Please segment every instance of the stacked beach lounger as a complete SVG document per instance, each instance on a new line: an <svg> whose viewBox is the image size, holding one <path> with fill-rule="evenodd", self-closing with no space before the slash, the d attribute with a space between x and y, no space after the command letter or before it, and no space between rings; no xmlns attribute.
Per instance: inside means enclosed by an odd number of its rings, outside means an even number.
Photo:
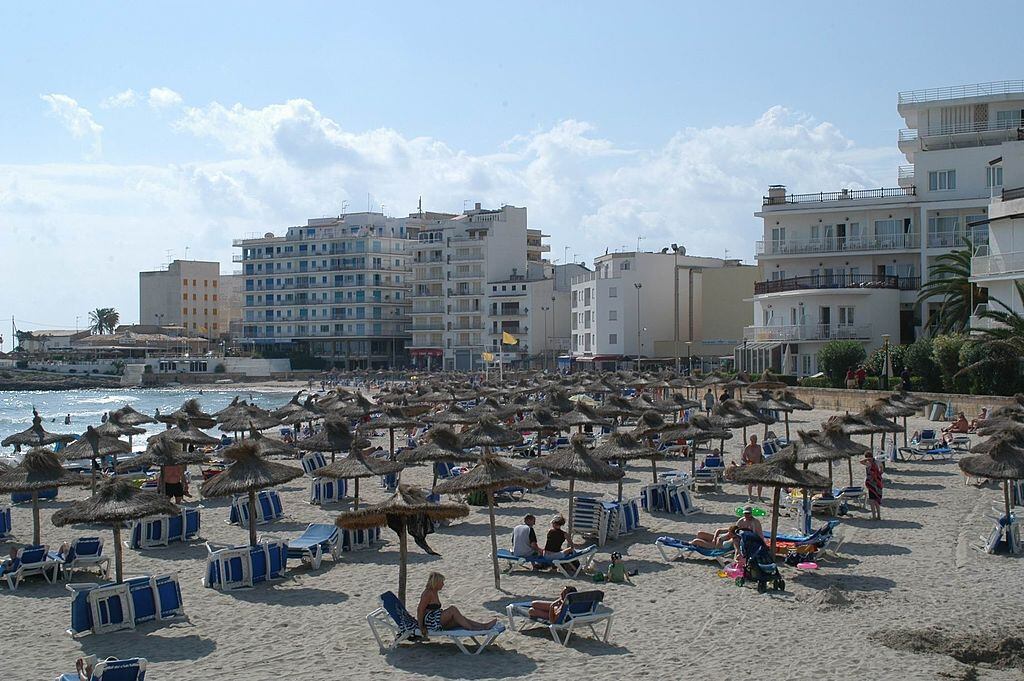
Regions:
<svg viewBox="0 0 1024 681"><path fill-rule="evenodd" d="M176 573L154 577L146 576L130 579L121 584L90 584L80 583L67 585L67 589L72 592L71 611L71 625L67 632L73 636L89 633L104 633L127 629L135 629L138 624L151 621L164 621L183 615L181 592Z"/></svg>

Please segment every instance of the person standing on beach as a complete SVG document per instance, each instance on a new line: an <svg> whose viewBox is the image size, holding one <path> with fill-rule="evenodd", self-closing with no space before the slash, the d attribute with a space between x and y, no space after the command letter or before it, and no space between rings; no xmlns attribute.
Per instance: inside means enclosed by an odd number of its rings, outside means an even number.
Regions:
<svg viewBox="0 0 1024 681"><path fill-rule="evenodd" d="M706 414L710 415L713 408L715 404L715 398L712 391L709 387L703 398Z"/></svg>
<svg viewBox="0 0 1024 681"><path fill-rule="evenodd" d="M757 435L751 435L749 439L749 443L743 450L741 459L742 465L746 466L761 463L764 461L763 449L758 443ZM757 495L758 501L763 501L762 496L762 485L757 485ZM752 501L752 491L754 486L751 483L748 487L748 503Z"/></svg>
<svg viewBox="0 0 1024 681"><path fill-rule="evenodd" d="M872 520L881 520L880 507L882 502L883 488L883 482L881 470L874 458L873 454L868 452L860 463L866 467L866 472L865 487L868 493Z"/></svg>
<svg viewBox="0 0 1024 681"><path fill-rule="evenodd" d="M180 504L186 492L185 487L185 466L181 465L171 465L162 467L162 480L166 497L175 499L175 503Z"/></svg>
<svg viewBox="0 0 1024 681"><path fill-rule="evenodd" d="M857 381L855 373L853 367L849 367L846 373L845 384L847 389L853 389L857 387Z"/></svg>

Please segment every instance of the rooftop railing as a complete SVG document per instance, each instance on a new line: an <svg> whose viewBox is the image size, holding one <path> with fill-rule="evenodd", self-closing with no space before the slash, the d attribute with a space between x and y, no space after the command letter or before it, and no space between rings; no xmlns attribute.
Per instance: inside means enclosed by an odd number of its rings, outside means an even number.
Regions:
<svg viewBox="0 0 1024 681"><path fill-rule="evenodd" d="M913 104L926 102L974 97L1008 94L1024 94L1024 80L1005 80L963 85L905 91L898 93L898 105Z"/></svg>
<svg viewBox="0 0 1024 681"><path fill-rule="evenodd" d="M844 189L837 191L808 194L788 194L784 196L763 196L763 206L809 203L822 203L852 200L893 198L899 198L916 196L916 187L901 187L858 190Z"/></svg>
<svg viewBox="0 0 1024 681"><path fill-rule="evenodd" d="M871 338L872 325L842 325L820 324L807 324L803 325L749 326L744 328L744 340L754 342L777 341L810 341L839 339L848 340L865 340Z"/></svg>
<svg viewBox="0 0 1024 681"><path fill-rule="evenodd" d="M1021 124L1019 118L1008 121L968 122L942 125L929 125L923 129L911 128L898 130L898 142L912 141L922 137L995 132L1014 134Z"/></svg>

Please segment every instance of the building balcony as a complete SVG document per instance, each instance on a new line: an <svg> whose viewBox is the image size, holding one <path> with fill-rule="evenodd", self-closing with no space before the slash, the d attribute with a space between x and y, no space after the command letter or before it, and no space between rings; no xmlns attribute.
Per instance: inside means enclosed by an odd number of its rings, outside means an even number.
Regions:
<svg viewBox="0 0 1024 681"><path fill-rule="evenodd" d="M895 275L869 275L835 274L833 275L815 275L801 276L758 282L754 283L754 295L759 295L817 289L875 289L918 290L921 283L920 277L899 277Z"/></svg>
<svg viewBox="0 0 1024 681"><path fill-rule="evenodd" d="M448 291L448 297L466 297L473 296L478 297L483 295L482 289L453 289Z"/></svg>
<svg viewBox="0 0 1024 681"><path fill-rule="evenodd" d="M1020 126L1020 121L986 121L984 122L970 122L941 125L930 125L922 129L901 129L898 133L898 147L903 153L952 148L967 146L979 146L1017 140L1017 131Z"/></svg>
<svg viewBox="0 0 1024 681"><path fill-rule="evenodd" d="M438 281L443 281L445 277L443 272L439 273L425 273L421 274L413 273L412 280L411 278L412 283Z"/></svg>
<svg viewBox="0 0 1024 681"><path fill-rule="evenodd" d="M905 188L915 186L915 167L912 165L903 165L898 167L897 172L898 186Z"/></svg>
<svg viewBox="0 0 1024 681"><path fill-rule="evenodd" d="M443 263L445 259L441 256L435 256L433 257L416 257L411 260L411 264L416 265L439 263Z"/></svg>
<svg viewBox="0 0 1024 681"><path fill-rule="evenodd" d="M445 311L444 306L439 303L437 304L428 304L434 301L414 301L411 311L412 314L444 314Z"/></svg>
<svg viewBox="0 0 1024 681"><path fill-rule="evenodd" d="M822 192L810 194L786 194L763 196L763 206L768 207L812 203L825 203L861 200L894 199L902 199L916 196L916 187L906 187L884 188L859 190L843 189L831 192Z"/></svg>
<svg viewBox="0 0 1024 681"><path fill-rule="evenodd" d="M479 323L474 324L453 324L449 330L456 331L483 331L484 329L483 325Z"/></svg>
<svg viewBox="0 0 1024 681"><path fill-rule="evenodd" d="M483 261L486 256L482 253L478 254L458 255L452 255L448 258L450 262L468 262Z"/></svg>
<svg viewBox="0 0 1024 681"><path fill-rule="evenodd" d="M1017 251L995 254L987 254L987 248L979 250L984 254L972 257L971 278L995 278L1009 276L1015 276L1024 274L1024 251Z"/></svg>
<svg viewBox="0 0 1024 681"><path fill-rule="evenodd" d="M409 330L413 332L432 332L443 331L445 328L444 322L426 323L419 322L412 325Z"/></svg>
<svg viewBox="0 0 1024 681"><path fill-rule="evenodd" d="M836 339L847 340L867 340L871 338L872 329L871 325L836 325L807 324L803 325L749 326L744 328L744 341L757 342L782 341L786 342L809 341L827 341Z"/></svg>
<svg viewBox="0 0 1024 681"><path fill-rule="evenodd" d="M526 317L528 313L528 309L502 310L498 309L491 312L491 315L497 317Z"/></svg>
<svg viewBox="0 0 1024 681"><path fill-rule="evenodd" d="M961 230L949 230L947 231L929 231L927 238L927 244L928 248L962 248L967 246L968 240L973 247L987 246L988 242L988 231L970 232L965 232Z"/></svg>
<svg viewBox="0 0 1024 681"><path fill-rule="evenodd" d="M474 270L476 271L464 272L459 273L454 271L450 273L449 279L454 280L481 279L486 275L482 270Z"/></svg>
<svg viewBox="0 0 1024 681"><path fill-rule="evenodd" d="M849 237L835 237L812 239L794 239L775 241L757 241L756 246L756 258L777 256L812 255L827 253L845 253L863 251L885 251L916 250L920 248L920 234L916 233L875 236Z"/></svg>

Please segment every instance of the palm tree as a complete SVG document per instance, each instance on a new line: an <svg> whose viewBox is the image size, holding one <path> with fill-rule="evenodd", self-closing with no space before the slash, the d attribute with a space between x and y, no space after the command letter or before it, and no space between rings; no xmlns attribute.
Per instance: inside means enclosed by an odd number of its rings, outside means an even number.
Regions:
<svg viewBox="0 0 1024 681"><path fill-rule="evenodd" d="M975 338L984 350L983 358L963 368L957 375L966 374L986 366L1004 363L1007 357L1024 357L1024 316L1014 311L1002 301L994 298L990 300L1003 309L992 309L991 306L977 315L981 318L990 320L995 323L984 329L977 330ZM1024 281L1018 280L1013 283L1019 300L1024 304Z"/></svg>
<svg viewBox="0 0 1024 681"><path fill-rule="evenodd" d="M964 238L966 248L937 256L935 263L929 267L929 280L921 287L917 301L921 303L934 296L943 297L939 308L929 319L929 329L934 333L957 333L967 331L973 305L986 302L986 296L978 286L970 282L973 247L970 241Z"/></svg>
<svg viewBox="0 0 1024 681"><path fill-rule="evenodd" d="M106 332L113 333L119 323L119 313L113 308L108 307L104 308L98 308L89 312L90 327L91 331L96 334L102 334Z"/></svg>

